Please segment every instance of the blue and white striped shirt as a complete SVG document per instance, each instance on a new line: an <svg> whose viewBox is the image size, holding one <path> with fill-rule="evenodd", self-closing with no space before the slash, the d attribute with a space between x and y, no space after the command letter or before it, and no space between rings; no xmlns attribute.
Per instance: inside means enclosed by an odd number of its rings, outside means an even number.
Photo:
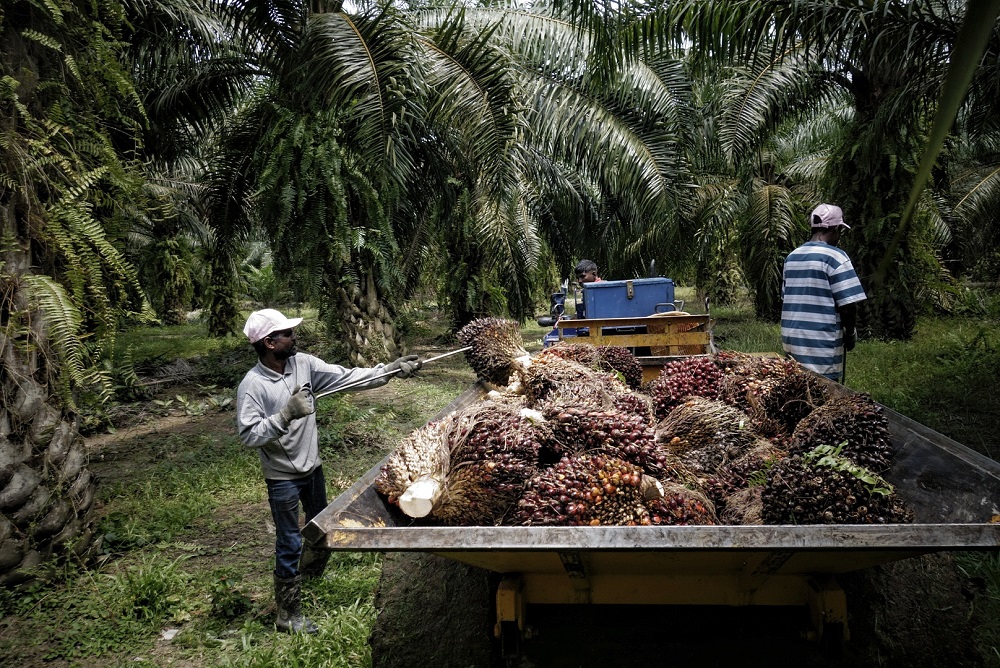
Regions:
<svg viewBox="0 0 1000 668"><path fill-rule="evenodd" d="M867 299L849 256L842 249L823 242L809 241L791 252L786 258L783 272L781 332L783 349L805 367L828 378L839 379L843 372L844 354L842 326L837 308Z"/></svg>

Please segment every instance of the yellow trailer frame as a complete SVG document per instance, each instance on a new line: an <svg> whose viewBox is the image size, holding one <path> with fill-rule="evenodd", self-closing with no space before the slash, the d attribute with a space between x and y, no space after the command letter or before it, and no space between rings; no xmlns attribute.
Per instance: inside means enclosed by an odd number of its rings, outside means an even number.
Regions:
<svg viewBox="0 0 1000 668"><path fill-rule="evenodd" d="M528 605L589 604L764 606L803 606L809 610L810 639L819 640L832 633L838 642L849 640L846 594L831 574L822 574L829 566L829 555L800 566L805 572L777 573L791 553L741 552L713 556L703 553L641 552L560 552L512 555L506 567L503 552L485 554L480 563L470 554L438 553L443 556L505 573L496 591L496 615L495 636L499 638L513 630L525 638L533 636L527 615ZM851 570L900 558L882 554L870 561L873 555L857 555L849 562Z"/></svg>
<svg viewBox="0 0 1000 668"><path fill-rule="evenodd" d="M709 315L694 315L676 311L642 317L579 319L566 319L558 321L555 325L561 341L599 346L604 345L649 350L649 355L635 355L643 367L643 382L649 382L658 375L664 364L677 357L713 353L712 322ZM576 330L576 335L569 335L566 330Z"/></svg>

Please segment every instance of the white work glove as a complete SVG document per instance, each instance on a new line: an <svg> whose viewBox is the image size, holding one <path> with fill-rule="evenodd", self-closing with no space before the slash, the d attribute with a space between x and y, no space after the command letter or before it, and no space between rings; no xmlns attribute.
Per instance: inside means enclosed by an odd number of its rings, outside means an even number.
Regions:
<svg viewBox="0 0 1000 668"><path fill-rule="evenodd" d="M306 387L296 386L290 398L283 408L279 411L284 420L289 423L293 420L304 417L314 412L314 405L310 388Z"/></svg>
<svg viewBox="0 0 1000 668"><path fill-rule="evenodd" d="M408 378L422 367L422 363L416 355L408 355L397 359L385 367L385 371L390 372L395 371L394 376L401 378Z"/></svg>

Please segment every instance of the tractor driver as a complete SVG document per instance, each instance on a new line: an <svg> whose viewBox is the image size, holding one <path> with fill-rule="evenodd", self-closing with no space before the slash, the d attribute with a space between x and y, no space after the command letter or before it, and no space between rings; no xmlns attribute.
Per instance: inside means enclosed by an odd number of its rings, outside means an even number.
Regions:
<svg viewBox="0 0 1000 668"><path fill-rule="evenodd" d="M582 284L596 282L601 282L602 280L598 275L598 266L594 261L587 259L583 259L575 266L574 271L577 282Z"/></svg>

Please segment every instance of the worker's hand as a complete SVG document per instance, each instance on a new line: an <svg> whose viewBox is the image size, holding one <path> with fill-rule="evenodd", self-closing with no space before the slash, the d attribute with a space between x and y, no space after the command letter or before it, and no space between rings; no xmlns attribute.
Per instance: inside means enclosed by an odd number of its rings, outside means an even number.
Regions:
<svg viewBox="0 0 1000 668"><path fill-rule="evenodd" d="M851 351L855 348L857 341L857 332L856 328L847 333L845 330L844 341L844 345L845 351Z"/></svg>
<svg viewBox="0 0 1000 668"><path fill-rule="evenodd" d="M422 363L416 355L410 355L401 357L389 364L386 368L387 372L395 371L394 376L401 378L408 378L422 367Z"/></svg>
<svg viewBox="0 0 1000 668"><path fill-rule="evenodd" d="M281 416L289 423L293 420L307 416L315 411L313 398L309 387L303 387L297 386L286 404L280 411Z"/></svg>

